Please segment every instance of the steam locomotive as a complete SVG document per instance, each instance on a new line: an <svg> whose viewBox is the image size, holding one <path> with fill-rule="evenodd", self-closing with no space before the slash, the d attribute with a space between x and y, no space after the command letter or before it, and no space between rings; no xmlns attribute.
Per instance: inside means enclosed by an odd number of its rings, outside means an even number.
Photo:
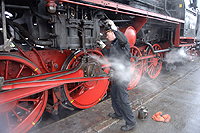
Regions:
<svg viewBox="0 0 200 133"><path fill-rule="evenodd" d="M104 35L105 31L105 19L111 19L118 26L120 31L124 33L129 42L131 51L131 74L132 78L127 89L131 91L138 83L143 74L147 74L150 78L155 79L159 74L162 68L165 54L174 48L186 48L188 54L197 56L199 52L200 30L200 15L198 11L199 4L198 0L106 0L25 0L1 0L0 29L0 126L1 132L26 132L32 128L38 121L45 110L55 115L59 113L58 106L60 105L67 109L73 110L75 108L85 109L94 106L106 96L109 89L112 84L111 76L113 71L108 61L101 52L100 48L96 42L100 39L109 45Z"/></svg>

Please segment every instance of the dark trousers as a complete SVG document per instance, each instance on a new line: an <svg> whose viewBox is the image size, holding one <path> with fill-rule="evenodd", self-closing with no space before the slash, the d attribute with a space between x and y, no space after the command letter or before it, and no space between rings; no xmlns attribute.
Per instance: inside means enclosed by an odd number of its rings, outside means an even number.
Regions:
<svg viewBox="0 0 200 133"><path fill-rule="evenodd" d="M117 82L119 81L114 79L116 78L114 78L111 90L111 94L112 106L114 110L117 115L122 115L122 116L126 122L126 124L131 125L135 124L136 122L136 120L135 119L131 108L130 105L128 98L128 92L127 90L128 82Z"/></svg>

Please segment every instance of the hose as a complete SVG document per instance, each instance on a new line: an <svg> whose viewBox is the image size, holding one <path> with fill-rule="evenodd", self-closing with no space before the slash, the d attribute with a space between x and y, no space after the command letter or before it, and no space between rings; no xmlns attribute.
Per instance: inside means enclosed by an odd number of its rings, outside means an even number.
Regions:
<svg viewBox="0 0 200 133"><path fill-rule="evenodd" d="M30 40L36 44L46 46L54 44L50 41L44 41L38 40L31 35L24 27L17 23L16 22L8 21L8 22L12 24L11 26L12 28L12 25L18 28L20 32L21 31L22 32L24 36L28 37Z"/></svg>
<svg viewBox="0 0 200 133"><path fill-rule="evenodd" d="M28 4L32 12L37 16L42 19L49 21L51 21L51 17L49 16L44 15L39 13L34 7L32 3L29 1Z"/></svg>

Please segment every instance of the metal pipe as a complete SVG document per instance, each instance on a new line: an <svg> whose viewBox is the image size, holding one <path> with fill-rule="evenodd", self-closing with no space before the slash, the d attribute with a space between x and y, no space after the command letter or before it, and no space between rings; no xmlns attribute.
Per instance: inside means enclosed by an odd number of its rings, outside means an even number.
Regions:
<svg viewBox="0 0 200 133"><path fill-rule="evenodd" d="M10 26L18 33L18 30L17 30L12 27L16 26L19 30L20 31L33 42L36 44L46 46L51 45L54 43L51 41L43 41L35 39L24 27L19 24L15 22L9 21Z"/></svg>
<svg viewBox="0 0 200 133"><path fill-rule="evenodd" d="M16 29L12 23L13 22L11 22L7 20L8 23L14 30L27 44L31 47L33 46L27 41L23 35L21 35L21 33Z"/></svg>
<svg viewBox="0 0 200 133"><path fill-rule="evenodd" d="M3 31L4 45L6 45L7 39L7 32L6 23L5 10L5 5L4 0L2 0L1 3L2 7L1 5L1 9L2 13L1 12L2 16L2 23Z"/></svg>
<svg viewBox="0 0 200 133"><path fill-rule="evenodd" d="M167 0L165 0L164 8L165 7L164 9L166 13L170 16L172 15L167 11Z"/></svg>
<svg viewBox="0 0 200 133"><path fill-rule="evenodd" d="M187 51L191 49L191 46L190 46L184 51Z"/></svg>
<svg viewBox="0 0 200 133"><path fill-rule="evenodd" d="M48 16L38 13L30 1L29 2L29 6L32 12L37 16L42 19L49 21L51 21L51 17L49 16Z"/></svg>
<svg viewBox="0 0 200 133"><path fill-rule="evenodd" d="M171 31L171 33L170 44L172 49L174 47L173 40L172 41L173 37L173 31Z"/></svg>
<svg viewBox="0 0 200 133"><path fill-rule="evenodd" d="M152 44L148 43L150 42L144 41L145 44L149 46L153 54L155 54ZM146 40L146 39L145 38L145 40Z"/></svg>
<svg viewBox="0 0 200 133"><path fill-rule="evenodd" d="M134 21L132 20L113 20L114 23L117 23L124 22L122 23Z"/></svg>
<svg viewBox="0 0 200 133"><path fill-rule="evenodd" d="M81 35L82 37L82 44L85 55L87 52L85 44L85 39L84 32L83 30Z"/></svg>
<svg viewBox="0 0 200 133"><path fill-rule="evenodd" d="M154 53L167 52L168 52L172 49L169 48L167 49L158 50L154 51Z"/></svg>
<svg viewBox="0 0 200 133"><path fill-rule="evenodd" d="M153 54L159 53L162 52L167 52L171 50L170 48L166 49L158 50L155 51L153 48L152 44L151 44L146 41L145 40L145 44L149 46Z"/></svg>
<svg viewBox="0 0 200 133"><path fill-rule="evenodd" d="M14 8L23 9L30 10L30 7L26 6L13 5L6 5L4 6L10 8Z"/></svg>

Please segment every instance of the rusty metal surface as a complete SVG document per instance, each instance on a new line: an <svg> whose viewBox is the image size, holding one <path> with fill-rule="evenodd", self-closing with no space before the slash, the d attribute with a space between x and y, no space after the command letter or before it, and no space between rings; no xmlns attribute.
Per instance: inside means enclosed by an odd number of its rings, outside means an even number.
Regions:
<svg viewBox="0 0 200 133"><path fill-rule="evenodd" d="M158 133L163 132L163 133L168 132L198 132L200 129L198 126L199 119L198 114L200 106L200 103L198 99L200 95L199 88L200 81L197 81L200 77L199 73L200 73L199 59L197 60L183 65L178 67L175 71L170 72L162 71L158 78L154 80L144 77L140 81L138 85L135 89L129 91L129 98L136 120L138 123L137 127L130 131L129 132L145 133L150 132ZM90 133L101 132L106 133L115 132L120 133L120 127L125 124L125 120L118 120L112 119L107 116L109 112L112 112L111 102L110 97L95 106L91 108L79 111L76 113L66 118L62 118L62 119L56 122L51 122L38 130L36 126L34 129L29 132L38 133L42 132L45 133L51 133L64 132L62 133L75 132L73 133L82 132ZM147 120L141 120L137 118L137 110L140 106L140 100L143 100L143 105L149 108L149 116ZM156 122L150 117L158 111L162 111L164 115L165 114L169 114L171 117L170 123Z"/></svg>

